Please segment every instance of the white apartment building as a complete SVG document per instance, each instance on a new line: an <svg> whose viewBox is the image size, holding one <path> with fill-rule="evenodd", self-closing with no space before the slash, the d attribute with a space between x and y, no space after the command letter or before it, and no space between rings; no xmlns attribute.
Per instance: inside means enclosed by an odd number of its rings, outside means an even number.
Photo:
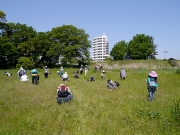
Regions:
<svg viewBox="0 0 180 135"><path fill-rule="evenodd" d="M94 61L102 61L107 57L109 57L109 47L108 38L104 32L103 35L99 37L93 38L92 44L92 48L93 54L92 52L93 57L92 55Z"/></svg>

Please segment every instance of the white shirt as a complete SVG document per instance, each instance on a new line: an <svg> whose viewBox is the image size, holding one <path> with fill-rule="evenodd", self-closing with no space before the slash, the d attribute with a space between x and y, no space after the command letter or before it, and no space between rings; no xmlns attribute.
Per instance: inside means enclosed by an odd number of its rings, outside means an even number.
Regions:
<svg viewBox="0 0 180 135"><path fill-rule="evenodd" d="M22 77L21 75L21 81L28 81L28 76L27 75L23 75Z"/></svg>
<svg viewBox="0 0 180 135"><path fill-rule="evenodd" d="M62 78L68 78L68 73L67 75L66 73L62 75Z"/></svg>

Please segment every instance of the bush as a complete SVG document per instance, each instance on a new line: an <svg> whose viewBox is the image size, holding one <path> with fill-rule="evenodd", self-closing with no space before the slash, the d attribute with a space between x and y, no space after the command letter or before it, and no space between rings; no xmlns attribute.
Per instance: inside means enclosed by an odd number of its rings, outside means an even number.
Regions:
<svg viewBox="0 0 180 135"><path fill-rule="evenodd" d="M176 65L176 64L175 60L168 60L168 62L171 66L175 67Z"/></svg>
<svg viewBox="0 0 180 135"><path fill-rule="evenodd" d="M29 59L31 58L25 57L20 57L18 60L18 64L15 66L18 68L22 66L24 69L32 69L33 68L35 64Z"/></svg>

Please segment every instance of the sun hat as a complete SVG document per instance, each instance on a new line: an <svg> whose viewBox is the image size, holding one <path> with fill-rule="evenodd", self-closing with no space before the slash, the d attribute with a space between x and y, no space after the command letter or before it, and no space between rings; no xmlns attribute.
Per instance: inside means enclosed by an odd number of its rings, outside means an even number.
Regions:
<svg viewBox="0 0 180 135"><path fill-rule="evenodd" d="M154 71L152 71L148 74L152 77L157 77L159 75Z"/></svg>

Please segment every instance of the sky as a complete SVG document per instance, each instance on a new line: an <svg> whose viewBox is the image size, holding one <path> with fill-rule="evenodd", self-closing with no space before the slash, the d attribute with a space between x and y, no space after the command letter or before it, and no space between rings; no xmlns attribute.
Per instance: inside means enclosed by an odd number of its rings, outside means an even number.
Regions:
<svg viewBox="0 0 180 135"><path fill-rule="evenodd" d="M128 42L137 34L143 34L151 36L154 38L154 42L157 46L157 50L158 54L156 57L158 59L163 59L174 58L180 61L180 0L0 0L0 9L6 14L6 18L8 22L27 24L27 26L31 26L38 32L45 32L50 31L54 28L64 25L72 25L80 29L84 29L87 34L89 34L89 41L96 37L100 36L104 33L107 35L109 44L110 51L117 42L124 40Z"/></svg>

